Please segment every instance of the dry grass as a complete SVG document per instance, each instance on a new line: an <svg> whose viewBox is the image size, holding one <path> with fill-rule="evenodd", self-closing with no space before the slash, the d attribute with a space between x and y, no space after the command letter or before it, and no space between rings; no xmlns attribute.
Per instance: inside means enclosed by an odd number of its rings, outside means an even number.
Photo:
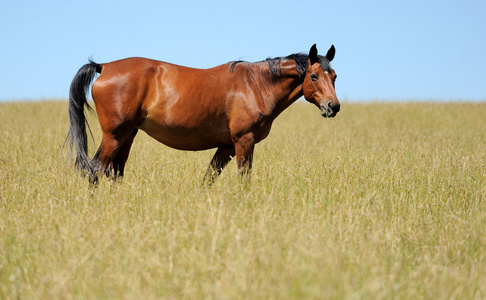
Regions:
<svg viewBox="0 0 486 300"><path fill-rule="evenodd" d="M401 103L343 104L341 113L333 120L324 120L312 105L297 103L276 120L269 138L256 146L252 185L246 186L239 182L234 161L210 190L200 185L213 151L185 152L169 149L141 133L136 138L123 183L113 183L105 179L96 190L89 187L87 180L77 175L61 150L68 127L67 102L0 104L0 299L47 299L98 298L103 299L208 298L279 299L292 298L367 299L392 298L428 299L486 299L486 135L486 103ZM95 118L90 120L97 144L100 140Z"/></svg>

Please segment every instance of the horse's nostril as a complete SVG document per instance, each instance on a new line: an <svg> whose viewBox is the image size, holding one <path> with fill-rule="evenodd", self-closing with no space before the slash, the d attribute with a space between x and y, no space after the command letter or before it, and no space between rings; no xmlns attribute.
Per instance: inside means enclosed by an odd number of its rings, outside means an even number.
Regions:
<svg viewBox="0 0 486 300"><path fill-rule="evenodd" d="M338 105L333 106L333 111L337 113L338 112L340 111L340 104L336 104Z"/></svg>
<svg viewBox="0 0 486 300"><path fill-rule="evenodd" d="M327 110L329 114L337 113L336 112L335 105L334 107L332 102L328 102L328 106Z"/></svg>

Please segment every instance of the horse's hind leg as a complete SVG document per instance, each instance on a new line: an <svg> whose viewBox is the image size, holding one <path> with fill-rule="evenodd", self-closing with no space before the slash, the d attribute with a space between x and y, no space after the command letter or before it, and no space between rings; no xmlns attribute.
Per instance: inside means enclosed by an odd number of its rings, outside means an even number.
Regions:
<svg viewBox="0 0 486 300"><path fill-rule="evenodd" d="M123 177L125 165L128 158L131 147L134 139L137 133L138 129L134 129L122 145L119 150L112 163L113 167L113 170L115 177L119 177L119 178Z"/></svg>
<svg viewBox="0 0 486 300"><path fill-rule="evenodd" d="M115 131L103 131L103 135L101 144L91 163L94 169L94 173L90 175L90 181L92 184L96 184L98 180L97 174L104 173L108 176L111 174L116 175L115 165L119 170L121 166L122 172L123 173L124 166L127 158L128 158L128 153L136 133L133 133L134 129L124 127L122 131L120 127ZM114 161L121 149L124 148L119 159ZM123 147L125 142L128 142L127 146Z"/></svg>
<svg viewBox="0 0 486 300"><path fill-rule="evenodd" d="M221 173L224 168L229 162L234 155L235 157L235 149L233 145L229 147L219 147L212 159L209 166L204 178L203 183L210 185L212 185L216 179Z"/></svg>

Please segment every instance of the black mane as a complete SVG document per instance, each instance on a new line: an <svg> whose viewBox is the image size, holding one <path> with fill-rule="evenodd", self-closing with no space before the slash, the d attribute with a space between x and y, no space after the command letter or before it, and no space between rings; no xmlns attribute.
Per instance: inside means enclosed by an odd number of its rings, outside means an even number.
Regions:
<svg viewBox="0 0 486 300"><path fill-rule="evenodd" d="M296 64L296 68L300 78L304 75L308 68L309 55L301 53L295 53L297 54L292 54L285 57L267 58L266 61L268 63L270 76L271 76L272 80L276 80L280 74L280 65L282 61L289 60L293 60ZM324 71L331 72L330 62L326 57L318 55L318 61ZM233 72L236 65L245 61L240 60L231 62L230 68L230 72Z"/></svg>

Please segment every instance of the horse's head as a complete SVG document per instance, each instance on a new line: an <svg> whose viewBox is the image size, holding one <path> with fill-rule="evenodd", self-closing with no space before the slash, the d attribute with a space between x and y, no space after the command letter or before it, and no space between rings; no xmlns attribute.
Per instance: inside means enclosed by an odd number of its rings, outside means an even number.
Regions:
<svg viewBox="0 0 486 300"><path fill-rule="evenodd" d="M317 54L317 48L315 44L311 47L309 54L308 68L303 83L303 93L306 100L314 104L320 108L322 116L327 117L333 117L340 111L340 104L337 98L334 84L337 76L334 70L330 67L329 63L334 58L335 52L333 44L324 57Z"/></svg>

